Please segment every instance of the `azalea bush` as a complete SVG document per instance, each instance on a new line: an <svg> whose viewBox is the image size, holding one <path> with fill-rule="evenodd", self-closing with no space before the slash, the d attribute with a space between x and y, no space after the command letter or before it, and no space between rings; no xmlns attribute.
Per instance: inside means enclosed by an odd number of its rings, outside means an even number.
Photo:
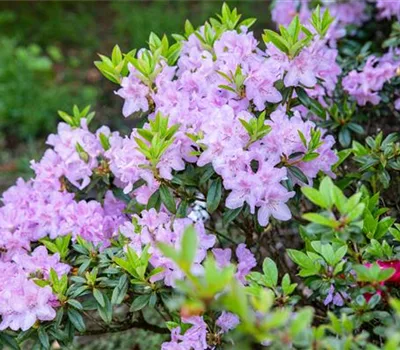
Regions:
<svg viewBox="0 0 400 350"><path fill-rule="evenodd" d="M68 348L78 336L113 333L133 329L167 336L162 350L239 349L396 349L400 346L399 253L400 242L399 201L400 140L396 127L400 106L400 27L400 4L381 0L374 2L276 2L271 11L278 30L265 30L257 40L250 28L256 19L243 19L237 10L223 4L221 12L197 29L187 20L183 33L160 37L151 32L147 47L124 53L115 45L110 57L101 54L95 65L105 77L117 85L115 94L124 99L123 117L136 119L139 126L126 135L103 126L94 131L89 126L95 115L88 107L73 106L72 111L58 111L62 119L57 132L48 137L49 148L40 160L30 163L35 176L27 182L21 179L3 194L0 212L0 330L0 343L6 348L28 347L34 349Z"/></svg>

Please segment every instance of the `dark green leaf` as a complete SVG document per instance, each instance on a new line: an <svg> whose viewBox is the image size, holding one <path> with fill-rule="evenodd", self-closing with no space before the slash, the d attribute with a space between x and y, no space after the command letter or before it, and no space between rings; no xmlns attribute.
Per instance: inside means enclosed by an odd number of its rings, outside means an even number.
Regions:
<svg viewBox="0 0 400 350"><path fill-rule="evenodd" d="M14 350L19 350L20 348L15 338L3 332L0 332L0 344L2 344L9 347Z"/></svg>
<svg viewBox="0 0 400 350"><path fill-rule="evenodd" d="M115 305L121 304L124 299L128 289L129 283L128 284L128 279L126 275L122 275L119 280L118 285L114 288L112 296L111 303Z"/></svg>
<svg viewBox="0 0 400 350"><path fill-rule="evenodd" d="M49 337L45 330L41 327L38 330L38 335L40 342L42 345L44 349L50 349L50 346Z"/></svg>
<svg viewBox="0 0 400 350"><path fill-rule="evenodd" d="M177 218L183 218L187 217L188 202L184 200L179 204L176 215Z"/></svg>
<svg viewBox="0 0 400 350"><path fill-rule="evenodd" d="M82 310L83 308L82 304L77 300L75 299L69 299L68 298L67 303L70 305L79 310Z"/></svg>
<svg viewBox="0 0 400 350"><path fill-rule="evenodd" d="M144 294L146 295L141 295L136 297L133 302L130 308L130 311L133 312L138 311L142 309L147 305L148 305L151 295L152 294Z"/></svg>
<svg viewBox="0 0 400 350"><path fill-rule="evenodd" d="M161 200L162 202L169 211L174 214L175 212L176 214L176 204L174 199L171 193L169 188L165 185L161 185L159 189L160 193Z"/></svg>
<svg viewBox="0 0 400 350"><path fill-rule="evenodd" d="M308 179L306 175L297 167L293 166L291 166L287 168L291 174L302 182L306 184L308 184Z"/></svg>
<svg viewBox="0 0 400 350"><path fill-rule="evenodd" d="M93 290L93 295L96 300L99 304L100 306L104 307L105 305L105 303L103 295L99 289L95 288Z"/></svg>
<svg viewBox="0 0 400 350"><path fill-rule="evenodd" d="M223 217L223 224L226 225L227 225L235 219L241 212L243 208L244 207L239 207L241 208L232 209L228 209L224 212Z"/></svg>
<svg viewBox="0 0 400 350"><path fill-rule="evenodd" d="M212 182L207 194L207 201L206 199L207 205L207 209L209 213L211 213L215 211L218 207L221 199L222 193L222 185L220 177Z"/></svg>
<svg viewBox="0 0 400 350"><path fill-rule="evenodd" d="M351 122L347 124L348 128L352 131L358 134L364 134L364 129L361 125Z"/></svg>
<svg viewBox="0 0 400 350"><path fill-rule="evenodd" d="M200 178L200 182L199 180L200 185L205 184L215 173L213 166L211 164L207 164L202 168L200 169L204 169L203 173Z"/></svg>
<svg viewBox="0 0 400 350"><path fill-rule="evenodd" d="M82 316L77 310L73 309L68 309L68 312L67 312L69 320L70 320L73 325L78 331L82 333L85 332L86 329L84 321Z"/></svg>
<svg viewBox="0 0 400 350"><path fill-rule="evenodd" d="M344 128L341 129L339 133L339 140L340 144L344 147L348 147L350 145L351 141L351 135L349 129L348 129L344 127Z"/></svg>
<svg viewBox="0 0 400 350"><path fill-rule="evenodd" d="M154 208L158 211L161 205L161 199L159 190L155 191L150 197L146 207L147 209L148 210L152 208Z"/></svg>
<svg viewBox="0 0 400 350"><path fill-rule="evenodd" d="M99 305L98 308L99 315L106 324L110 324L112 321L112 315L113 311L111 302L107 295L104 294L103 296L104 300L104 307Z"/></svg>

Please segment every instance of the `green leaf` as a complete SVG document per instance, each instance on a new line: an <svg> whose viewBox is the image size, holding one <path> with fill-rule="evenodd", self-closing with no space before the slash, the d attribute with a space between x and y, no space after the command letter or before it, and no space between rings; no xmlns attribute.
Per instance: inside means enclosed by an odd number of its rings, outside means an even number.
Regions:
<svg viewBox="0 0 400 350"><path fill-rule="evenodd" d="M312 259L302 252L297 250L291 249L287 249L287 253L289 256L289 258L301 267L310 270L315 270L317 266Z"/></svg>
<svg viewBox="0 0 400 350"><path fill-rule="evenodd" d="M306 175L304 174L302 170L295 166L289 166L288 169L291 174L302 182L302 183L307 184L308 184L308 179Z"/></svg>
<svg viewBox="0 0 400 350"><path fill-rule="evenodd" d="M243 20L238 26L239 28L243 26L247 27L248 28L249 28L256 22L256 18L250 18Z"/></svg>
<svg viewBox="0 0 400 350"><path fill-rule="evenodd" d="M310 104L310 100L311 100L307 93L304 89L300 87L296 87L295 90L298 97L300 101L304 106L308 107Z"/></svg>
<svg viewBox="0 0 400 350"><path fill-rule="evenodd" d="M151 295L152 294L144 294L146 295L141 295L136 297L131 305L130 310L131 312L135 312L140 310L147 306L149 302Z"/></svg>
<svg viewBox="0 0 400 350"><path fill-rule="evenodd" d="M122 275L119 280L118 284L114 289L112 295L111 302L113 305L117 305L121 304L124 299L128 289L129 283L128 284L128 279L126 275Z"/></svg>
<svg viewBox="0 0 400 350"><path fill-rule="evenodd" d="M112 58L111 58L114 65L116 65L121 62L123 58L122 59L122 54L120 49L118 45L115 45L112 52Z"/></svg>
<svg viewBox="0 0 400 350"><path fill-rule="evenodd" d="M74 298L81 296L82 294L86 294L86 291L90 288L86 285L81 285L83 286L80 286L75 289L71 290L70 295L73 299Z"/></svg>
<svg viewBox="0 0 400 350"><path fill-rule="evenodd" d="M347 124L348 128L352 131L358 134L364 134L364 129L361 125L351 122Z"/></svg>
<svg viewBox="0 0 400 350"><path fill-rule="evenodd" d="M50 346L49 337L47 333L42 326L38 330L38 337L40 342L45 349L50 349Z"/></svg>
<svg viewBox="0 0 400 350"><path fill-rule="evenodd" d="M218 207L222 196L222 186L221 179L219 178L217 179L212 181L211 185L208 191L207 196L206 203L207 201L207 209L209 213L211 213L215 211Z"/></svg>
<svg viewBox="0 0 400 350"><path fill-rule="evenodd" d="M137 129L137 133L141 136L146 140L149 142L151 142L153 138L153 134L150 130L144 129Z"/></svg>
<svg viewBox="0 0 400 350"><path fill-rule="evenodd" d="M50 269L49 278L50 282L52 283L55 288L57 288L59 285L59 279L56 271L52 268Z"/></svg>
<svg viewBox="0 0 400 350"><path fill-rule="evenodd" d="M231 87L227 85L221 85L217 86L221 89L223 89L227 90L236 94L236 90Z"/></svg>
<svg viewBox="0 0 400 350"><path fill-rule="evenodd" d="M389 269L384 269L380 271L378 281L379 282L385 281L391 277L392 277L396 270L393 268L387 268Z"/></svg>
<svg viewBox="0 0 400 350"><path fill-rule="evenodd" d="M40 242L41 243L51 252L53 253L57 253L58 251L58 247L52 242L46 239L41 239Z"/></svg>
<svg viewBox="0 0 400 350"><path fill-rule="evenodd" d="M113 311L111 302L107 295L103 295L104 301L104 306L98 305L98 307L97 309L99 314L102 319L106 324L110 324L112 321L112 315Z"/></svg>
<svg viewBox="0 0 400 350"><path fill-rule="evenodd" d="M309 328L311 324L313 316L313 309L310 307L308 307L303 309L297 313L295 318L291 323L290 328L290 332L291 336L295 337L307 328Z"/></svg>
<svg viewBox="0 0 400 350"><path fill-rule="evenodd" d="M169 189L166 185L161 185L159 189L160 193L161 200L165 206L171 213L175 214L176 212L176 204L174 199Z"/></svg>
<svg viewBox="0 0 400 350"><path fill-rule="evenodd" d="M287 28L287 30L292 38L294 43L296 41L299 35L301 26L300 27L300 23L298 15L296 15L291 22Z"/></svg>
<svg viewBox="0 0 400 350"><path fill-rule="evenodd" d="M319 157L319 153L315 152L311 152L313 153L307 153L303 158L303 162L308 162L313 160Z"/></svg>
<svg viewBox="0 0 400 350"><path fill-rule="evenodd" d="M168 329L168 330L172 331L173 329L178 327L180 326L179 323L172 321L166 321L165 323Z"/></svg>
<svg viewBox="0 0 400 350"><path fill-rule="evenodd" d="M314 99L310 99L310 102L309 107L310 111L319 117L324 120L326 119L326 112L324 108L318 101Z"/></svg>
<svg viewBox="0 0 400 350"><path fill-rule="evenodd" d="M378 176L379 180L382 184L385 189L389 187L390 182L391 178L389 172L385 169L382 170L382 171L378 173Z"/></svg>
<svg viewBox="0 0 400 350"><path fill-rule="evenodd" d="M324 196L317 190L311 187L305 187L305 186L301 188L302 193L313 203L321 207L322 208L328 209L329 205L330 204L326 202Z"/></svg>
<svg viewBox="0 0 400 350"><path fill-rule="evenodd" d="M333 218L328 218L319 214L315 213L307 213L303 215L303 218L307 220L321 225L326 226L333 228L335 228L338 226L338 222Z"/></svg>
<svg viewBox="0 0 400 350"><path fill-rule="evenodd" d="M235 219L241 212L243 208L244 207L238 207L240 208L232 209L228 209L224 212L223 217L223 223L225 226L227 225Z"/></svg>
<svg viewBox="0 0 400 350"><path fill-rule="evenodd" d="M188 226L185 230L182 238L181 257L187 266L190 268L194 260L196 254L197 248L197 234L193 226Z"/></svg>
<svg viewBox="0 0 400 350"><path fill-rule="evenodd" d="M3 332L0 332L0 344L2 344L14 350L20 350L20 345L19 347L18 343L15 338Z"/></svg>
<svg viewBox="0 0 400 350"><path fill-rule="evenodd" d="M291 283L290 276L286 273L283 277L281 282L282 290L285 295L288 295L292 294L297 286L297 283Z"/></svg>
<svg viewBox="0 0 400 350"><path fill-rule="evenodd" d="M74 299L69 299L68 298L67 303L70 305L79 310L83 310L83 306L82 305L78 300Z"/></svg>
<svg viewBox="0 0 400 350"><path fill-rule="evenodd" d="M328 209L331 208L331 207L333 203L332 196L333 186L334 186L332 181L330 177L326 176L321 182L319 187L319 191L322 195L324 199L325 203L329 204L328 205Z"/></svg>
<svg viewBox="0 0 400 350"><path fill-rule="evenodd" d="M278 280L278 271L277 267L275 263L272 259L268 258L266 258L263 263L263 270L265 278L264 281L266 282L266 286L269 287L276 287Z"/></svg>
<svg viewBox="0 0 400 350"><path fill-rule="evenodd" d="M347 201L346 207L346 211L350 211L354 209L360 201L363 193L359 192L351 196Z"/></svg>
<svg viewBox="0 0 400 350"><path fill-rule="evenodd" d="M298 134L304 147L307 147L307 141L303 133L299 130L298 129Z"/></svg>
<svg viewBox="0 0 400 350"><path fill-rule="evenodd" d="M157 245L158 247L165 256L171 259L176 263L179 263L180 257L180 253L177 251L171 246L167 244L160 242L158 242Z"/></svg>
<svg viewBox="0 0 400 350"><path fill-rule="evenodd" d="M352 150L350 149L345 149L338 152L337 151L337 155L339 159L333 166L332 169L335 170L345 161L352 152Z"/></svg>
<svg viewBox="0 0 400 350"><path fill-rule="evenodd" d="M285 53L289 53L289 45L287 41L278 34L271 30L265 30L263 35L262 37L265 43L271 42L280 50Z"/></svg>
<svg viewBox="0 0 400 350"><path fill-rule="evenodd" d="M96 300L100 306L104 307L105 305L105 303L103 295L100 290L99 290L95 288L93 290L93 295Z"/></svg>
<svg viewBox="0 0 400 350"><path fill-rule="evenodd" d="M345 127L344 127L340 130L339 135L339 142L343 147L347 147L350 145L351 141L351 135L349 129Z"/></svg>
<svg viewBox="0 0 400 350"><path fill-rule="evenodd" d="M100 138L100 142L102 146L105 151L109 150L111 146L109 140L107 136L106 136L102 133L100 133L99 138Z"/></svg>
<svg viewBox="0 0 400 350"><path fill-rule="evenodd" d="M183 218L187 217L188 203L187 201L183 200L182 200L178 206L177 212L176 213L176 217L179 218Z"/></svg>
<svg viewBox="0 0 400 350"><path fill-rule="evenodd" d="M335 252L335 257L333 266L334 265L335 265L341 261L343 259L347 252L348 247L346 246L348 245L343 245L342 247L338 248Z"/></svg>
<svg viewBox="0 0 400 350"><path fill-rule="evenodd" d="M351 210L347 217L349 221L354 221L360 218L363 213L365 208L365 204L363 203L359 203L356 207Z"/></svg>
<svg viewBox="0 0 400 350"><path fill-rule="evenodd" d="M385 217L378 223L376 231L374 235L374 238L378 239L378 240L382 238L388 231L392 225L393 225L396 220L393 218L389 217Z"/></svg>
<svg viewBox="0 0 400 350"><path fill-rule="evenodd" d="M334 266L336 262L336 256L334 251L331 245L329 244L322 244L321 247L321 254L325 260L330 266Z"/></svg>
<svg viewBox="0 0 400 350"><path fill-rule="evenodd" d="M160 209L161 203L160 191L158 190L151 195L149 199L146 207L147 209L148 210L152 208L154 208L158 211Z"/></svg>
<svg viewBox="0 0 400 350"><path fill-rule="evenodd" d="M149 272L147 276L149 278L155 275L164 271L164 268L162 267L158 267L154 269Z"/></svg>
<svg viewBox="0 0 400 350"><path fill-rule="evenodd" d="M73 309L68 309L67 314L69 319L73 325L78 331L82 333L85 332L86 329L84 321L82 316L77 310Z"/></svg>
<svg viewBox="0 0 400 350"><path fill-rule="evenodd" d="M232 292L226 296L223 300L224 305L232 312L236 314L240 317L242 321L246 321L250 319L249 311L249 307L248 298L243 287L236 281L232 281L231 288Z"/></svg>
<svg viewBox="0 0 400 350"><path fill-rule="evenodd" d="M339 211L341 215L342 215L346 214L347 204L347 199L344 195L342 191L336 186L333 186L332 191L332 197L334 204Z"/></svg>
<svg viewBox="0 0 400 350"><path fill-rule="evenodd" d="M208 164L201 168L200 169L202 170L202 174L200 178L199 184L202 185L206 183L215 173L213 166L210 164Z"/></svg>

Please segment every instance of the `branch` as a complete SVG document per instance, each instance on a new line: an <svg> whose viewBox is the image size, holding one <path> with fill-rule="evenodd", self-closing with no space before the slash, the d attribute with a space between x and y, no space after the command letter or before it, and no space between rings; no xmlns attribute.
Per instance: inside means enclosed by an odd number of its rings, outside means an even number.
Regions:
<svg viewBox="0 0 400 350"><path fill-rule="evenodd" d="M89 330L79 335L84 336L89 335L96 335L112 333L116 333L126 331L130 329L135 329L133 328L141 329L155 333L160 334L168 334L171 332L166 328L160 327L155 325L144 322L136 322L132 323L124 323L117 327L108 327L104 329L97 329Z"/></svg>

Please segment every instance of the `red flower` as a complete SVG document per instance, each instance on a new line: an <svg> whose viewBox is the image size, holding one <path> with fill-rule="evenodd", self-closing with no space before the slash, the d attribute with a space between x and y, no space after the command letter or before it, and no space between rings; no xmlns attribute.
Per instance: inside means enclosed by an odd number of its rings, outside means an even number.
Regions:
<svg viewBox="0 0 400 350"><path fill-rule="evenodd" d="M400 260L395 260L383 261L379 260L378 259L377 264L383 269L393 268L395 271L393 275L384 282L399 283L400 283Z"/></svg>
<svg viewBox="0 0 400 350"><path fill-rule="evenodd" d="M396 284L400 284L400 260L390 260L386 261L378 260L376 262L381 269L386 269L393 268L395 271L393 275L386 280L379 283L380 287L381 286L388 282ZM364 296L367 302L370 300L370 299L374 294L375 293L365 293ZM382 290L377 289L375 294L379 294L379 295L384 296L384 294ZM373 264L369 263L364 264L367 267L369 267Z"/></svg>

